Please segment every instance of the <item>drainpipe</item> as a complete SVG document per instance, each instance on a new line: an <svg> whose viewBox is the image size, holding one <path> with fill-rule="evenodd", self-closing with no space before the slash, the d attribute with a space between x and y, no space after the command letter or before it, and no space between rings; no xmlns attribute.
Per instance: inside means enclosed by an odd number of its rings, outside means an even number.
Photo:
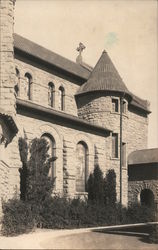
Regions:
<svg viewBox="0 0 158 250"><path fill-rule="evenodd" d="M120 204L122 207L122 111L123 101L124 93L123 96L120 97Z"/></svg>

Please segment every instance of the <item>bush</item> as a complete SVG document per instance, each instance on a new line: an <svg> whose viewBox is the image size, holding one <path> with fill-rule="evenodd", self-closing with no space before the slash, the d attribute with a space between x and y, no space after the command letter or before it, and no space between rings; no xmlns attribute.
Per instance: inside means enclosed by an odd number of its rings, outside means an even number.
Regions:
<svg viewBox="0 0 158 250"><path fill-rule="evenodd" d="M153 243L157 244L158 242L158 225L152 225L151 232L149 235L149 240L152 244Z"/></svg>
<svg viewBox="0 0 158 250"><path fill-rule="evenodd" d="M76 228L87 227L118 224L121 222L119 220L120 216L118 216L120 212L117 207L113 208L115 207L106 206L97 202L90 202L92 201L85 202L79 199L67 200L64 198L55 197L45 206L45 210L43 210L43 227L46 228Z"/></svg>
<svg viewBox="0 0 158 250"><path fill-rule="evenodd" d="M88 201L79 200L79 198L70 200L65 198L51 196L54 185L54 179L52 180L48 175L51 164L48 155L48 144L45 139L39 139L35 138L31 143L30 150L30 158L28 162L27 158L28 148L27 143L23 140L19 141L19 146L21 158L23 162L23 169L21 175L24 179L23 180L24 186L23 193L21 197L24 200L13 199L3 203L3 208L2 233L5 235L15 235L28 232L35 227L54 229L52 228L77 228L84 227L123 224L154 221L154 211L150 208L143 206L133 205L128 208L122 208L120 204L116 204L116 176L114 170L109 170L107 173L105 178L103 178L103 174L98 165L95 166L94 171L90 176L87 184L88 194ZM154 229L151 238L154 239L155 235Z"/></svg>
<svg viewBox="0 0 158 250"><path fill-rule="evenodd" d="M45 228L59 228L59 229L63 228L67 228L70 222L68 212L69 214L69 201L64 198L56 197L50 198L52 199L47 200L43 208L42 214L42 227Z"/></svg>
<svg viewBox="0 0 158 250"><path fill-rule="evenodd" d="M31 209L30 205L20 200L16 199L12 199L7 202L3 202L2 206L4 215L3 214L2 223L2 234L6 236L12 236L28 232L32 230L34 226L34 220Z"/></svg>
<svg viewBox="0 0 158 250"><path fill-rule="evenodd" d="M137 204L132 204L132 205L128 207L128 210L127 208L125 213L124 211L122 218L122 222L123 224L134 223L143 223L147 222L154 221L154 207L153 209L150 207L144 206Z"/></svg>
<svg viewBox="0 0 158 250"><path fill-rule="evenodd" d="M106 177L104 179L104 203L109 206L115 206L116 202L116 175L114 170L113 169L109 169L106 174Z"/></svg>
<svg viewBox="0 0 158 250"><path fill-rule="evenodd" d="M93 174L90 174L87 184L88 198L89 200L94 201L98 203L103 204L104 202L104 183L103 174L98 164L94 168Z"/></svg>

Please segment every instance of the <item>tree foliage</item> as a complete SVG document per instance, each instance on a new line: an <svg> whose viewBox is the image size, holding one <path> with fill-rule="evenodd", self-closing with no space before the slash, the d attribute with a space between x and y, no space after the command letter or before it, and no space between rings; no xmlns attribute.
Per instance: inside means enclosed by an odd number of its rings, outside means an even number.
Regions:
<svg viewBox="0 0 158 250"><path fill-rule="evenodd" d="M35 138L31 143L30 148L30 158L27 164L28 168L27 187L26 198L27 202L31 203L33 214L35 215L35 219L37 224L40 222L41 224L41 218L45 205L51 197L54 185L54 178L53 180L51 176L49 176L49 171L51 167L51 166L50 162L54 159L49 159L48 151L49 147L47 142L44 138L40 138L40 139Z"/></svg>
<svg viewBox="0 0 158 250"><path fill-rule="evenodd" d="M52 159L49 159L48 151L49 147L47 141L43 138L39 139L35 138L31 143L30 150L30 158L27 165L28 165L28 169L27 190L27 200L30 201L35 202L40 204L44 202L46 198L51 196L54 185L54 179L52 179L50 175L49 177L49 172L51 165L50 163Z"/></svg>
<svg viewBox="0 0 158 250"><path fill-rule="evenodd" d="M105 205L114 206L116 203L116 175L114 170L112 169L108 170L105 177L103 177L103 174L99 166L100 165L96 165L94 169L93 173L90 174L87 184L88 197L89 201L91 201L102 204L104 203Z"/></svg>
<svg viewBox="0 0 158 250"><path fill-rule="evenodd" d="M22 138L21 139L20 137L18 142L19 148L20 156L22 164L22 168L19 169L20 175L20 199L24 201L25 201L26 197L26 187L27 183L26 185L27 177L27 169L28 153L28 145L26 140Z"/></svg>
<svg viewBox="0 0 158 250"><path fill-rule="evenodd" d="M91 173L89 177L87 186L88 188L88 196L89 200L94 201L97 203L103 203L104 201L104 188L103 184L104 184L103 174L99 166L100 165L95 165L93 173Z"/></svg>
<svg viewBox="0 0 158 250"><path fill-rule="evenodd" d="M116 175L114 170L113 169L109 169L106 174L106 177L104 179L104 201L106 205L114 206L116 203Z"/></svg>

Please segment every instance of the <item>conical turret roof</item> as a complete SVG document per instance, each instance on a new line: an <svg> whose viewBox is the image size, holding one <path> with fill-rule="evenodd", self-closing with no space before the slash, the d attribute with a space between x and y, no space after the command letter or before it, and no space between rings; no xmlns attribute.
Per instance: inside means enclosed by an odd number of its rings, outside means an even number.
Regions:
<svg viewBox="0 0 158 250"><path fill-rule="evenodd" d="M76 95L76 96L90 92L101 91L106 91L123 93L129 96L131 96L130 93L127 88L111 60L106 51L103 51L102 55L101 56L93 70L90 75L88 81L81 86L78 91Z"/></svg>

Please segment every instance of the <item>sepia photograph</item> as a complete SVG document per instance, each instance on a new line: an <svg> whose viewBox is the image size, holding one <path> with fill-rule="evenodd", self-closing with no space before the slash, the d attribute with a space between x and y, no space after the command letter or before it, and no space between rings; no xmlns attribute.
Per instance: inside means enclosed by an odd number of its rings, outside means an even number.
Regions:
<svg viewBox="0 0 158 250"><path fill-rule="evenodd" d="M156 250L158 246L158 0L0 0L0 249L77 249Z"/></svg>

